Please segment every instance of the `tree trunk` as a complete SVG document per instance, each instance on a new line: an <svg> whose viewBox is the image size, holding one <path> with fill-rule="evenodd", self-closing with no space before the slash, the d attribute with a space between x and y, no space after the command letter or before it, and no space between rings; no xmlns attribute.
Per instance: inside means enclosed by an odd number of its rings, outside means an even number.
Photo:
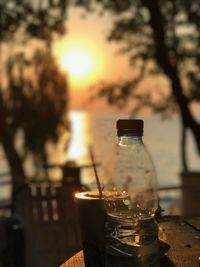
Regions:
<svg viewBox="0 0 200 267"><path fill-rule="evenodd" d="M200 153L200 125L196 121L191 113L189 108L187 99L183 93L183 89L178 73L176 66L171 63L170 60L165 43L165 37L164 28L161 11L159 5L159 0L150 1L148 0L141 0L144 6L149 10L150 16L150 24L152 28L153 32L153 36L155 43L155 56L158 64L171 81L172 92L175 97L177 102L180 109L181 116L184 127L192 131L197 147L199 155Z"/></svg>
<svg viewBox="0 0 200 267"><path fill-rule="evenodd" d="M26 178L24 172L21 159L20 158L14 146L14 142L13 138L12 138L7 135L6 137L2 139L2 144L6 157L8 161L12 178L12 196L16 191L16 190L20 188L25 182Z"/></svg>
<svg viewBox="0 0 200 267"><path fill-rule="evenodd" d="M5 118L5 114L2 96L0 91L0 140L2 144L5 154L9 164L11 174L12 182L12 199L17 189L18 189L25 183L26 177L23 168L22 160L20 158L16 150L14 143L14 135L13 133L9 133L8 128L6 124Z"/></svg>
<svg viewBox="0 0 200 267"><path fill-rule="evenodd" d="M183 172L186 172L184 173L188 172L188 167L186 153L186 135L187 127L186 129L184 125L182 125L182 130L181 145L181 155L183 170Z"/></svg>

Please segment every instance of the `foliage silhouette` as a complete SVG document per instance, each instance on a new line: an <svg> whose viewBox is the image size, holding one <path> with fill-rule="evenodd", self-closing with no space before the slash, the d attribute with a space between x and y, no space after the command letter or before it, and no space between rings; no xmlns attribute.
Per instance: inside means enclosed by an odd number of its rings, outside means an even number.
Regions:
<svg viewBox="0 0 200 267"><path fill-rule="evenodd" d="M1 72L5 81L1 81L0 94L0 141L8 161L12 178L13 190L13 194L27 180L27 174L24 168L24 164L27 158L31 155L35 164L35 178L39 177L42 172L42 166L47 161L46 146L48 142L56 142L63 133L69 133L69 123L67 118L68 100L68 89L66 77L60 72L50 52L52 40L65 32L65 21L67 12L68 1L63 0L37 1L26 1L11 0L7 1L0 1L1 15L1 33L0 38L2 45L1 50L6 52L6 60L1 62ZM20 136L23 141L20 150L16 144L17 136ZM30 49L35 49L31 58L26 52L28 46ZM36 40L38 44L36 50L34 44Z"/></svg>
<svg viewBox="0 0 200 267"><path fill-rule="evenodd" d="M24 42L29 40L32 38L42 40L46 43L51 43L52 39L56 35L61 35L65 33L65 27L64 23L66 18L69 1L65 0L34 1L16 0L9 0L7 1L0 1L1 17L1 31L0 40L3 42L9 42L15 40L19 41L20 40Z"/></svg>
<svg viewBox="0 0 200 267"><path fill-rule="evenodd" d="M190 130L196 143L197 151L200 155L200 125L190 109L191 104L200 102L200 33L199 29L200 21L200 1L190 0L192 1L182 0L175 1L171 0L154 0L156 1L142 0L127 1L119 0L89 0L86 5L96 6L95 3L102 7L102 12L110 12L115 18L107 40L120 43L122 47L120 52L126 54L129 58L134 74L130 80L121 81L117 81L113 83L104 83L97 87L92 98L99 97L105 97L109 104L118 106L120 108L124 107L131 98L133 101L133 114L144 108L148 107L155 112L168 115L179 109L182 125L182 138L181 142L182 152L182 163L184 171L188 171L188 167L185 148L186 140L186 130ZM158 88L153 89L155 90L144 89L144 80L149 78L154 79L164 77L168 85L169 91ZM84 7L86 1L77 1L77 4ZM146 87L150 86L147 81ZM143 82L143 88L140 87Z"/></svg>

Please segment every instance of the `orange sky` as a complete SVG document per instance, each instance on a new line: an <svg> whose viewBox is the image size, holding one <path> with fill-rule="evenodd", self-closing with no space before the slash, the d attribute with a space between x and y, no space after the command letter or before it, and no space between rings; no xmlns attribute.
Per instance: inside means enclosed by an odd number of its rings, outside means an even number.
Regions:
<svg viewBox="0 0 200 267"><path fill-rule="evenodd" d="M106 35L112 25L112 18L108 15L100 17L96 14L88 14L83 20L82 16L84 13L82 9L74 8L70 8L67 23L67 34L58 42L53 46L53 52L61 66L61 62L65 56L65 52L69 50L77 47L82 49L88 53L92 59L92 69L85 76L79 77L69 77L68 74L70 89L69 93L70 99L70 109L102 112L116 111L116 109L107 105L105 100L102 99L88 104L88 99L90 95L90 89L92 85L101 81L117 81L132 76L135 70L130 67L126 56L118 53L119 47L116 43L108 43L106 40ZM158 78L144 81L142 87L145 87L148 82L148 89L156 91L164 88L166 92L169 90L166 79ZM194 111L198 114L200 113L200 109L199 105L195 105ZM127 106L126 111L130 111L131 107L134 104L130 102ZM78 61L78 66L82 63ZM67 75L66 68L65 70L66 74Z"/></svg>
<svg viewBox="0 0 200 267"><path fill-rule="evenodd" d="M69 16L67 22L67 35L60 40L60 42L56 43L53 50L61 66L61 61L65 52L73 47L82 47L90 53L92 58L95 63L90 73L84 77L75 79L69 77L70 91L70 105L71 109L83 109L100 110L103 108L107 110L115 110L107 106L104 101L98 101L92 104L85 106L90 93L90 87L97 82L104 80L114 81L128 77L133 72L129 67L128 61L126 57L116 52L120 47L113 43L108 43L105 36L109 29L109 25L112 25L112 19L108 15L103 17L98 17L98 15L90 14L85 18L81 18L83 11L79 9L75 9L71 8L69 11Z"/></svg>

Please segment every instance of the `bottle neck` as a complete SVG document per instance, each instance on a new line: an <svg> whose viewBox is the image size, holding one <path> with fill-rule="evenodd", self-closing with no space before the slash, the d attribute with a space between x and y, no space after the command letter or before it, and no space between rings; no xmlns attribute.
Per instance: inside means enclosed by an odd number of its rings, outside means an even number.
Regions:
<svg viewBox="0 0 200 267"><path fill-rule="evenodd" d="M118 139L118 144L121 145L128 145L143 144L142 136L138 136L126 135L121 135L123 136L119 136Z"/></svg>

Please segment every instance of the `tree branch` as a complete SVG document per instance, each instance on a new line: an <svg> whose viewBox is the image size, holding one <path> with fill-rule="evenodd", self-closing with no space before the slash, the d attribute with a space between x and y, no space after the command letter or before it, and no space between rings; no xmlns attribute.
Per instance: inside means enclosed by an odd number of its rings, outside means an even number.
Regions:
<svg viewBox="0 0 200 267"><path fill-rule="evenodd" d="M149 10L150 16L150 20L149 22L152 28L153 32L153 36L155 44L155 57L158 64L163 70L166 75L168 76L171 81L172 85L172 92L175 97L180 108L181 115L184 126L191 129L195 139L198 149L200 155L200 125L196 122L189 109L188 105L188 101L183 92L183 88L179 77L177 68L170 61L170 60L165 43L165 37L164 26L161 11L159 5L159 0L150 1L148 0L141 0L144 6Z"/></svg>

